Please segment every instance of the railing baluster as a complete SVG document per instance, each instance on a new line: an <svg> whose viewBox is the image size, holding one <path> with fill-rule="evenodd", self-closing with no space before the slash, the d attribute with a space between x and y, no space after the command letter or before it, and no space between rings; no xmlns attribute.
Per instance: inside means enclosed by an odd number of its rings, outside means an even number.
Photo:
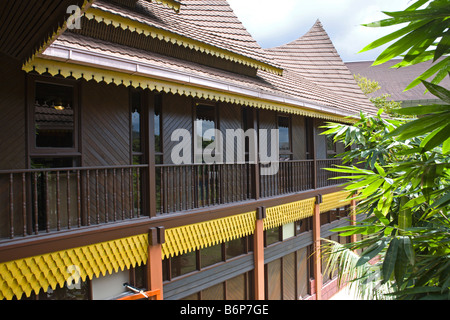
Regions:
<svg viewBox="0 0 450 320"><path fill-rule="evenodd" d="M71 191L70 184L70 171L67 171L67 220L68 218L67 224L67 228L70 229L71 229L71 199L70 195Z"/></svg>
<svg viewBox="0 0 450 320"><path fill-rule="evenodd" d="M14 180L14 174L12 173L10 173L9 178L9 210L10 230L10 238L13 239L14 237L14 186L13 188Z"/></svg>
<svg viewBox="0 0 450 320"><path fill-rule="evenodd" d="M81 218L81 171L79 170L77 170L77 225L79 229L81 226L82 221Z"/></svg>
<svg viewBox="0 0 450 320"><path fill-rule="evenodd" d="M50 225L49 212L49 208L50 204L48 194L48 172L45 172L45 202L46 206L45 210L46 224L46 231L47 233L50 232Z"/></svg>
<svg viewBox="0 0 450 320"><path fill-rule="evenodd" d="M87 226L90 226L91 222L91 208L90 185L91 185L90 178L90 170L86 170L86 184L87 196L86 194L87 202L87 213L86 220Z"/></svg>
<svg viewBox="0 0 450 320"><path fill-rule="evenodd" d="M100 211L99 200L99 180L98 182L99 176L99 170L95 170L95 180L96 198L96 224L99 224L100 222L100 214L99 209Z"/></svg>
<svg viewBox="0 0 450 320"><path fill-rule="evenodd" d="M129 195L130 213L130 219L134 218L134 209L133 192L134 194L133 185L133 174L131 168L128 169L129 179Z"/></svg>
<svg viewBox="0 0 450 320"><path fill-rule="evenodd" d="M27 200L27 194L26 189L27 191L26 180L26 173L22 173L22 209L23 229L23 236L25 237L27 234L27 203L26 198Z"/></svg>
<svg viewBox="0 0 450 320"><path fill-rule="evenodd" d="M57 231L60 231L61 229L60 207L60 172L58 171L56 171L56 204L57 222Z"/></svg>
<svg viewBox="0 0 450 320"><path fill-rule="evenodd" d="M137 193L137 217L139 218L140 216L140 212L141 208L140 203L141 199L140 201L140 168L136 168L136 175L137 173L136 181L137 187L136 185Z"/></svg>
<svg viewBox="0 0 450 320"><path fill-rule="evenodd" d="M117 221L117 177L116 170L114 167L113 172L113 220L114 222Z"/></svg>
<svg viewBox="0 0 450 320"><path fill-rule="evenodd" d="M122 216L122 220L126 219L125 218L125 183L124 174L124 170L122 167L121 172L121 202Z"/></svg>
<svg viewBox="0 0 450 320"><path fill-rule="evenodd" d="M105 213L105 223L108 223L109 219L109 208L108 189L108 170L106 169L103 170L104 178L104 189Z"/></svg>
<svg viewBox="0 0 450 320"><path fill-rule="evenodd" d="M33 174L34 186L33 196L34 202L34 218L35 220L34 233L37 235L39 231L38 218L38 200L37 181L37 174L39 173L35 173Z"/></svg>

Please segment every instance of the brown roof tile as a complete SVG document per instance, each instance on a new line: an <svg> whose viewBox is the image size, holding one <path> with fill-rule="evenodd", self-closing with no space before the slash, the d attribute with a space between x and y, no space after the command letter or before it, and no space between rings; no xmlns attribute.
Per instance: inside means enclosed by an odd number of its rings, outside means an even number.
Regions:
<svg viewBox="0 0 450 320"><path fill-rule="evenodd" d="M313 27L303 36L292 42L278 47L266 49L266 52L270 55L284 67L296 72L302 76L320 85L353 102L360 103L362 107L367 108L370 103L361 90L355 81L352 74L342 60L325 30L318 19Z"/></svg>
<svg viewBox="0 0 450 320"><path fill-rule="evenodd" d="M430 93L425 94L426 88L421 84L407 91L404 91L410 83L424 72L432 65L431 61L425 62L419 64L401 68L390 68L402 61L399 59L394 59L383 64L376 66L372 66L373 61L354 62L346 63L347 66L353 74L359 74L366 77L371 80L379 82L381 89L375 92L373 96L379 96L383 94L390 94L392 99L396 101L420 100L429 99L437 99ZM447 76L440 84L440 85L450 90L450 79Z"/></svg>

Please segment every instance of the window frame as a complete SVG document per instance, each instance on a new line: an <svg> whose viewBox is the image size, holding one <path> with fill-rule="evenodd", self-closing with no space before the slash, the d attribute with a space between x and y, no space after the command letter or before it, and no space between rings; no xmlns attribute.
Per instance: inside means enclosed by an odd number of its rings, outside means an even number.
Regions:
<svg viewBox="0 0 450 320"><path fill-rule="evenodd" d="M279 127L280 119L281 118L287 118L288 120L288 127L289 147L289 151L282 151L279 144L279 151L280 161L282 156L289 156L289 161L293 159L293 152L292 133L292 116L289 114L281 113L277 113L277 121L276 126L279 131L280 125Z"/></svg>
<svg viewBox="0 0 450 320"><path fill-rule="evenodd" d="M28 167L31 163L31 158L44 158L48 157L52 158L61 157L81 157L80 145L81 137L81 121L80 98L79 96L80 92L79 83L77 80L57 78L53 77L36 75L27 75L27 112L28 148ZM74 119L73 148L42 147L37 147L36 144L35 110L34 110L36 94L36 83L40 83L63 86L69 87L73 87L73 103L72 108L74 111Z"/></svg>

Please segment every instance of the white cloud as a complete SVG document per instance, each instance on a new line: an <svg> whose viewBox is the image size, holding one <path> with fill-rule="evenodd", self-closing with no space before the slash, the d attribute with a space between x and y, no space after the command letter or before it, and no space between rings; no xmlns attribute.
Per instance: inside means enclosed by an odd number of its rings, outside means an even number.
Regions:
<svg viewBox="0 0 450 320"><path fill-rule="evenodd" d="M363 54L355 54L374 40L392 31L392 28L372 28L362 27L361 24L387 18L381 11L393 11L402 10L407 7L409 0L313 0L228 0L234 11L247 29L262 47L271 47L281 45L294 40L306 33L319 18L344 61L367 60L375 59L381 50L376 50Z"/></svg>

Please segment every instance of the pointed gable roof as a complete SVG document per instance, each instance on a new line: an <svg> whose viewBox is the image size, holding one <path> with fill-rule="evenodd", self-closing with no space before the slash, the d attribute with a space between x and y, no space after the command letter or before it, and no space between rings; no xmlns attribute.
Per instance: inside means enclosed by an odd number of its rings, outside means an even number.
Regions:
<svg viewBox="0 0 450 320"><path fill-rule="evenodd" d="M265 49L270 56L284 67L299 74L307 79L312 81L323 87L336 93L347 99L367 105L369 102L357 84L348 68L344 63L333 44L329 36L322 26L321 22L317 20L313 27L303 36L287 44L273 48Z"/></svg>

